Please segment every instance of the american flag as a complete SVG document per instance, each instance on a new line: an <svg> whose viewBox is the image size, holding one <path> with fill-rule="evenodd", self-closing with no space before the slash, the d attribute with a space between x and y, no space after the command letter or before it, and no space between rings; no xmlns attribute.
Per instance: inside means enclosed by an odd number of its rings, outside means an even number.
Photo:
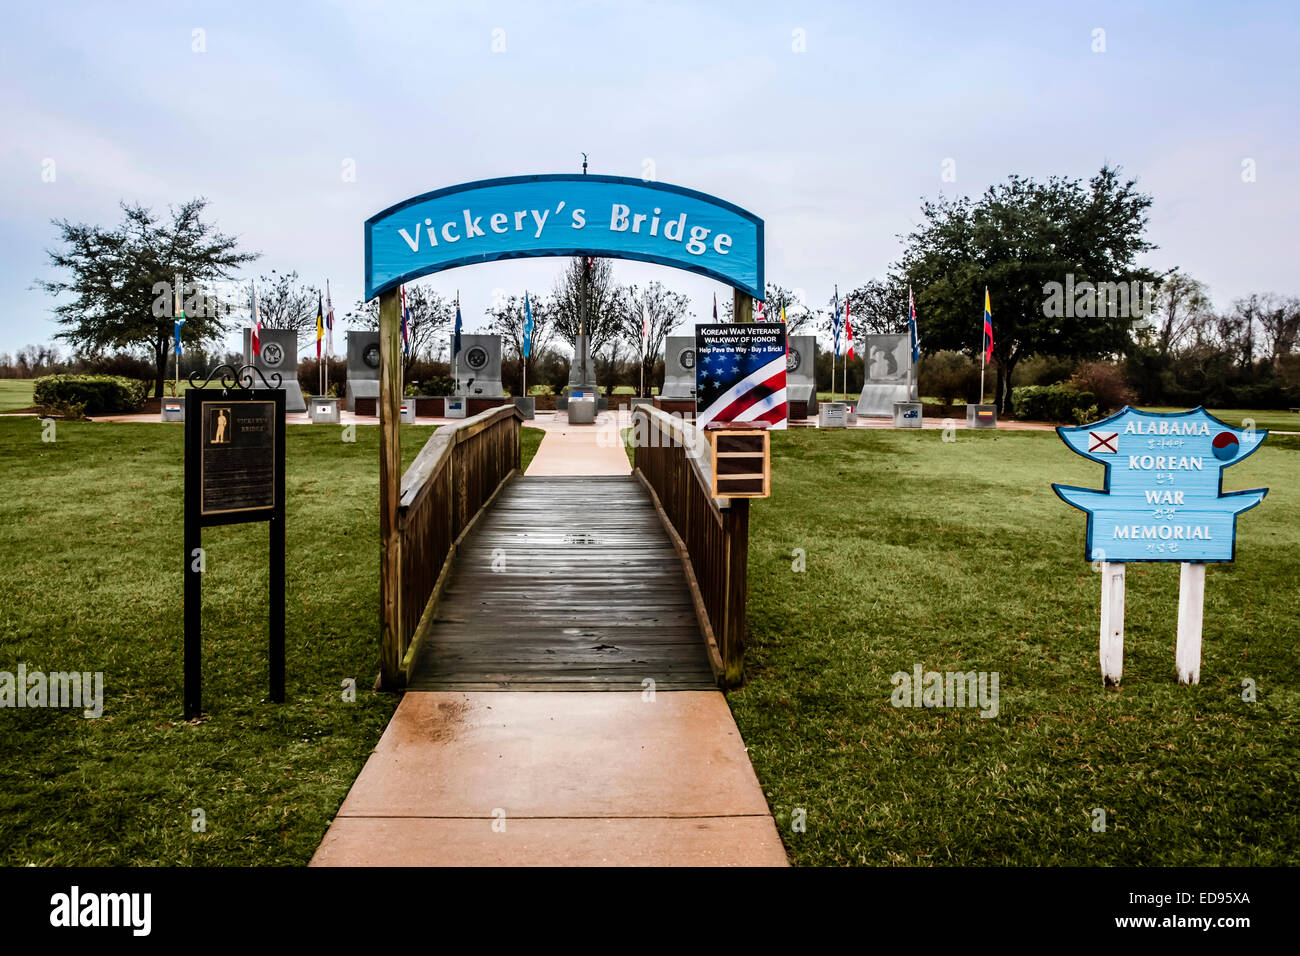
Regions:
<svg viewBox="0 0 1300 956"><path fill-rule="evenodd" d="M712 422L766 422L770 428L786 428L787 412L786 373L787 369L785 328L777 323L756 324L702 325L696 327L697 426L702 427Z"/></svg>

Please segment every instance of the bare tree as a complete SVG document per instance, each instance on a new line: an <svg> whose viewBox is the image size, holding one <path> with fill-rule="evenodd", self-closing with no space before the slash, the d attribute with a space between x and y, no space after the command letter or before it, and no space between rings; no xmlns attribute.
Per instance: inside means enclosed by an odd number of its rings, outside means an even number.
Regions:
<svg viewBox="0 0 1300 956"><path fill-rule="evenodd" d="M1157 346L1160 354L1165 355L1205 340L1213 320L1212 307L1205 285L1175 268L1163 277L1159 288L1154 319L1157 332Z"/></svg>
<svg viewBox="0 0 1300 956"><path fill-rule="evenodd" d="M689 301L688 296L666 289L659 281L651 281L643 291L632 285L626 291L622 321L622 337L631 347L632 354L646 374L637 378L651 379L655 360L662 350L665 338L685 319L694 319L693 314L688 313ZM642 332L644 323L647 335L643 338Z"/></svg>
<svg viewBox="0 0 1300 956"><path fill-rule="evenodd" d="M410 315L409 330L410 348L404 359L404 372L409 372L411 367L419 358L436 359L441 336L452 324L456 308L454 300L442 296L430 288L408 283L406 290L407 305ZM358 301L343 318L356 329L379 330L379 298L364 302Z"/></svg>
<svg viewBox="0 0 1300 956"><path fill-rule="evenodd" d="M557 282L552 300L554 330L571 347L575 347L580 324L585 324L585 331L593 356L621 334L624 291L615 281L610 259L575 257L569 263ZM587 289L587 310L584 318L581 306L584 281Z"/></svg>
<svg viewBox="0 0 1300 956"><path fill-rule="evenodd" d="M297 271L282 274L273 269L270 274L258 277L256 286L258 313L265 327L277 329L289 329L299 332L309 331L314 334L318 304L322 292L318 287L300 282Z"/></svg>
<svg viewBox="0 0 1300 956"><path fill-rule="evenodd" d="M1285 356L1289 355L1295 350L1297 339L1300 335L1300 298L1295 297L1285 298L1272 293L1268 293L1260 296L1258 318L1271 357L1275 365Z"/></svg>
<svg viewBox="0 0 1300 956"><path fill-rule="evenodd" d="M525 301L523 296L511 296L494 304L484 311L489 316L488 331L501 336L507 344L507 349L523 361L528 380L536 384L535 365L538 358L546 348L555 331L553 305L549 300L535 298L529 294L528 304L533 320L529 354L525 360L523 353L525 334Z"/></svg>

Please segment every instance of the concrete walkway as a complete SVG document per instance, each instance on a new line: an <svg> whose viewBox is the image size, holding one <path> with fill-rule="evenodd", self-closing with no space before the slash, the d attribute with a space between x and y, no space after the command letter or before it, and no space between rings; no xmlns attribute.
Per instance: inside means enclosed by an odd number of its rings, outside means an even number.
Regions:
<svg viewBox="0 0 1300 956"><path fill-rule="evenodd" d="M621 429L629 426L629 415L616 411L599 413L595 425L569 425L565 412L538 412L536 418L525 424L545 431L545 436L525 474L529 476L621 475L631 474L631 466L620 440Z"/></svg>
<svg viewBox="0 0 1300 956"><path fill-rule="evenodd" d="M775 824L724 696L717 690L645 691L445 691L408 691L313 857L312 866L582 866L786 866L787 861ZM595 426L570 426L564 413L542 413L530 424L547 432L527 475L627 475L631 468L617 438L618 414L603 413Z"/></svg>

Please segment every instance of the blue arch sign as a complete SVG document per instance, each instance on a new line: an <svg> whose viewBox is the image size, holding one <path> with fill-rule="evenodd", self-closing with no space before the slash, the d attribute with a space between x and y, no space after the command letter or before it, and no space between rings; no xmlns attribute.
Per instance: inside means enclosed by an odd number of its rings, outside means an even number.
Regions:
<svg viewBox="0 0 1300 956"><path fill-rule="evenodd" d="M763 221L746 210L707 194L672 185L614 176L558 174L512 177L472 182L437 190L403 201L371 217L365 224L365 286L367 300L417 277L460 266L519 257L588 255L639 260L692 271L722 281L760 300L764 298Z"/></svg>
<svg viewBox="0 0 1300 956"><path fill-rule="evenodd" d="M1052 488L1061 499L1088 514L1086 559L1118 563L1143 561L1230 562L1234 557L1237 515L1260 504L1269 489L1222 492L1222 472L1257 451L1268 432L1234 428L1201 408L1175 413L1146 412L1127 407L1096 424L1057 428L1058 436L1075 452L1106 467L1102 490L1055 484Z"/></svg>

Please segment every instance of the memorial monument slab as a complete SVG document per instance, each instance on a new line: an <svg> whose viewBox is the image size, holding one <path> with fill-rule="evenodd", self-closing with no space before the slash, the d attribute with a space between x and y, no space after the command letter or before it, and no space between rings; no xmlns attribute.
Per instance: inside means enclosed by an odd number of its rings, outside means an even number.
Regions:
<svg viewBox="0 0 1300 956"><path fill-rule="evenodd" d="M894 402L918 402L919 398L909 334L869 334L864 336L865 375L863 388L856 409L856 414L863 417L892 418Z"/></svg>
<svg viewBox="0 0 1300 956"><path fill-rule="evenodd" d="M463 334L461 336L461 348L452 361L452 374L455 394L470 397L485 397L494 398L505 397L502 382L502 352L501 337L493 334Z"/></svg>
<svg viewBox="0 0 1300 956"><path fill-rule="evenodd" d="M347 411L356 412L356 398L377 399L379 395L380 349L378 331L348 331L346 335L346 344L348 369L345 395Z"/></svg>
<svg viewBox="0 0 1300 956"><path fill-rule="evenodd" d="M285 411L290 412L304 412L308 410L297 376L298 358L298 336L295 330L263 328L260 333L260 353L254 356L252 346L252 328L244 328L244 351L245 363L259 370L268 378L273 374L281 375L281 388L285 393Z"/></svg>

